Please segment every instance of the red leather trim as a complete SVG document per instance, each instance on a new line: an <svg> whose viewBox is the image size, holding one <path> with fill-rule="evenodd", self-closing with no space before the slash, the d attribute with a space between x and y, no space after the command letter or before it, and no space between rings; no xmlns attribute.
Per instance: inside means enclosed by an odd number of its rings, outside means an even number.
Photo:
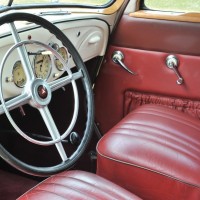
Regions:
<svg viewBox="0 0 200 200"><path fill-rule="evenodd" d="M146 93L137 92L133 91L126 91L124 97L124 116L125 116L130 112L138 107L142 105L149 104L153 104L165 106L167 107L181 111L199 119L200 119L200 101L193 101L188 99L172 98L164 96L154 95Z"/></svg>
<svg viewBox="0 0 200 200"><path fill-rule="evenodd" d="M143 49L147 50L167 52L172 53L176 53L190 55L200 55L200 47L199 43L200 27L199 23L180 22L163 20L149 19L137 18L131 17L127 15L123 15L117 28L114 34L113 33L111 44L117 46L132 48Z"/></svg>
<svg viewBox="0 0 200 200"><path fill-rule="evenodd" d="M155 173L151 171L142 169L143 168L135 167L119 162L117 164L116 161L108 159L106 163L104 158L102 157L98 159L98 164L100 167L97 172L106 179L115 180L115 183L138 195L141 198L145 200L200 200L200 192L199 188L196 188L178 181L178 180L165 176L165 177L161 174ZM112 174L107 171L108 167L113 173ZM153 175L153 180L151 179Z"/></svg>
<svg viewBox="0 0 200 200"><path fill-rule="evenodd" d="M125 48L114 46L110 46L106 55L105 60L96 83L95 93L96 121L100 123L100 128L103 133L107 131L118 122L120 121L123 116L123 100L125 91L130 90L145 92L167 96L183 98L194 100L200 99L199 84L200 86L200 57L176 54L176 55L180 61L180 65L178 69L185 81L183 85L177 85L176 83L177 77L173 71L167 68L165 62L166 58L169 54L168 53L148 51ZM125 55L124 63L132 70L136 72L136 77L130 74L113 62L111 58L112 54L115 50L120 50Z"/></svg>
<svg viewBox="0 0 200 200"><path fill-rule="evenodd" d="M200 124L198 120L180 112L159 106L151 105L147 105L141 107L128 115L118 124L107 133L100 141L97 147L98 153L98 166L97 173L102 176L118 184L123 186L130 191L145 199L152 200L168 199L173 200L179 199L184 200L192 199L193 200L199 200L200 198L200 148Z"/></svg>
<svg viewBox="0 0 200 200"><path fill-rule="evenodd" d="M65 171L65 172L55 175L49 178L34 188L23 195L17 200L48 200L46 199L55 200L90 200L94 199L99 200L107 199L108 200L112 199L129 200L127 199L134 200L141 200L140 198L111 182L94 174L86 172L80 171Z"/></svg>

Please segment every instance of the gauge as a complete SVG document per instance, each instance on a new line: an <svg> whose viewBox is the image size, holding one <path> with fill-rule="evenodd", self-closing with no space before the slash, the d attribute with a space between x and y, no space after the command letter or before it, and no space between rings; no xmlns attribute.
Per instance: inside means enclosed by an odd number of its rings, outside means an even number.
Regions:
<svg viewBox="0 0 200 200"><path fill-rule="evenodd" d="M68 54L67 50L63 47L60 47L57 52L61 55L65 62L69 61L68 60ZM62 71L64 68L63 64L61 63L59 59L56 59L55 62L55 64L58 70Z"/></svg>
<svg viewBox="0 0 200 200"><path fill-rule="evenodd" d="M21 87L23 87L26 83L26 76L24 72L24 69L23 69L21 61L18 61L14 64L12 73L13 75L13 80L16 85L16 86Z"/></svg>
<svg viewBox="0 0 200 200"><path fill-rule="evenodd" d="M34 67L35 73L37 78L40 78L45 80L49 77L51 70L51 59L49 55L44 55L41 53L40 53L36 55L34 59Z"/></svg>

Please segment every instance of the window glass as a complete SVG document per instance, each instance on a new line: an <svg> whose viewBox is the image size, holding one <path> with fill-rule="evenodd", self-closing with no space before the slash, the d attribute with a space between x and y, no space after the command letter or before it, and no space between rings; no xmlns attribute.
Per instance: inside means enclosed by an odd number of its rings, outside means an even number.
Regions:
<svg viewBox="0 0 200 200"><path fill-rule="evenodd" d="M96 6L105 5L105 4L110 2L113 0L83 0L85 1L81 0L14 0L13 3L14 4L34 4L32 3L36 4L49 3L59 3L74 4L91 5L98 5Z"/></svg>
<svg viewBox="0 0 200 200"><path fill-rule="evenodd" d="M186 12L200 12L200 0L144 0L144 5L149 9L155 10L168 11Z"/></svg>

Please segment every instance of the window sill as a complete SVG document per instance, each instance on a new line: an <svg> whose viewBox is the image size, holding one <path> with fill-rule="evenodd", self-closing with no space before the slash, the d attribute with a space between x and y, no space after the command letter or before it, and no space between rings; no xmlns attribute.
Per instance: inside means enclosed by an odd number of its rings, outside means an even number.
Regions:
<svg viewBox="0 0 200 200"><path fill-rule="evenodd" d="M200 21L200 13L185 13L171 12L153 11L145 10L141 10L129 14L129 16L134 17L140 18L155 19L165 20L176 21L190 22L199 23Z"/></svg>

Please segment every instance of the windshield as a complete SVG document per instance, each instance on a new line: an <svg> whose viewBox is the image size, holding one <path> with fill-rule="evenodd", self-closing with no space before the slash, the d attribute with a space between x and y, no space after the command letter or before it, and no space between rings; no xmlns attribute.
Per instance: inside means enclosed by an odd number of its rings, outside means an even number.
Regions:
<svg viewBox="0 0 200 200"><path fill-rule="evenodd" d="M112 0L83 0L85 1L81 0L13 0L13 1L12 6L13 5L22 5L33 4L37 4L54 3L60 3L73 4L90 5L94 5L92 6L96 5L97 6L104 5L110 2ZM6 0L0 0L0 6L4 6L9 5L9 2L12 2L12 1Z"/></svg>
<svg viewBox="0 0 200 200"><path fill-rule="evenodd" d="M0 6L2 7L3 6L7 6L9 2L9 0L0 0Z"/></svg>

